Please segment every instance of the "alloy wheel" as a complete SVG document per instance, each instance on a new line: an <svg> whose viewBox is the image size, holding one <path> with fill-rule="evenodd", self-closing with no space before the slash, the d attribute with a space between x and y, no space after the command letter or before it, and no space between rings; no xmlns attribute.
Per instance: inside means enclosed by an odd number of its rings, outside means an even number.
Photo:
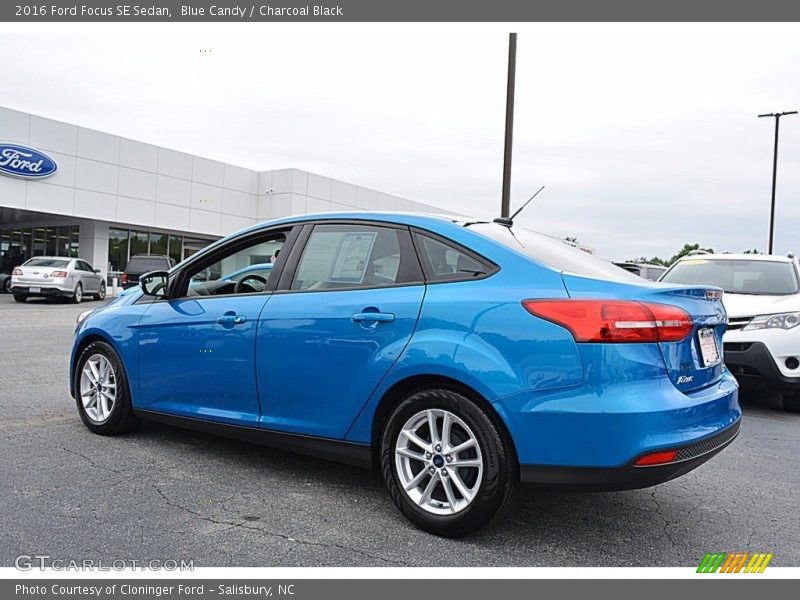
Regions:
<svg viewBox="0 0 800 600"><path fill-rule="evenodd" d="M117 381L113 366L106 356L100 353L91 355L83 366L80 381L80 395L84 411L91 421L99 424L105 422L109 417L113 409L117 394Z"/></svg>
<svg viewBox="0 0 800 600"><path fill-rule="evenodd" d="M455 414L443 409L428 409L417 413L407 420L397 437L395 448L395 468L403 490L414 503L427 512L437 515L451 515L462 511L468 507L476 497L482 483L484 470L482 452L477 438L467 424Z"/></svg>

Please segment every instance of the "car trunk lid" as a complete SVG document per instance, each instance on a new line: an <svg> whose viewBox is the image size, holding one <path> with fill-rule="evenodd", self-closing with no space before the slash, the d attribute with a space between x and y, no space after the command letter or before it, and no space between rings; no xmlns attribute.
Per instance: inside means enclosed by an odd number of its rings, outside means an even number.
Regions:
<svg viewBox="0 0 800 600"><path fill-rule="evenodd" d="M658 343L669 378L678 389L686 392L706 387L721 379L723 369L722 354L722 336L726 328L727 316L721 298L721 289L708 286L688 286L648 283L611 282L562 273L565 286L571 298L601 298L605 297L676 306L688 313L694 323L690 335L678 341Z"/></svg>

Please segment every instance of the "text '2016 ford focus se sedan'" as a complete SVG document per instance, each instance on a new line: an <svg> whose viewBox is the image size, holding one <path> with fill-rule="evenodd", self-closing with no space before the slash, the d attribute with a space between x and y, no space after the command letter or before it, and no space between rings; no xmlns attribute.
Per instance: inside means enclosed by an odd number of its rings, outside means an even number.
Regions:
<svg viewBox="0 0 800 600"><path fill-rule="evenodd" d="M95 433L111 435L128 431L144 418L379 469L397 508L417 526L439 535L458 536L475 531L509 508L520 482L552 484L580 489L629 489L657 484L692 470L731 442L737 436L741 414L737 384L723 364L720 350L726 319L718 288L653 284L547 237L502 223L460 222L420 215L343 213L305 216L268 222L222 239L169 271L144 275L140 286L79 319L71 362L71 388L84 424ZM268 262L273 266L230 278L249 265Z"/></svg>

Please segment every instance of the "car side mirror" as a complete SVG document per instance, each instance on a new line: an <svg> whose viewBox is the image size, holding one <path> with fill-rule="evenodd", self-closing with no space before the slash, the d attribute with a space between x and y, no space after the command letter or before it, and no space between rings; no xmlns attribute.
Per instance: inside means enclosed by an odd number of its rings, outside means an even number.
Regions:
<svg viewBox="0 0 800 600"><path fill-rule="evenodd" d="M161 298L166 297L169 277L168 271L152 271L141 276L139 282L140 287L145 295Z"/></svg>
<svg viewBox="0 0 800 600"><path fill-rule="evenodd" d="M101 273L101 269L97 268L95 268L94 271L96 274L100 274Z"/></svg>

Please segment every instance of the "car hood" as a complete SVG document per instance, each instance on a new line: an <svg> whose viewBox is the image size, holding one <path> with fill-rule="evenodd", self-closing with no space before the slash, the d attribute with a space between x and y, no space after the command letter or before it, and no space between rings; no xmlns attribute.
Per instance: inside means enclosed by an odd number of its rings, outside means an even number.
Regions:
<svg viewBox="0 0 800 600"><path fill-rule="evenodd" d="M773 314L800 310L800 295L784 295L776 296L735 294L725 292L722 300L728 314L729 318L748 317L764 314Z"/></svg>

